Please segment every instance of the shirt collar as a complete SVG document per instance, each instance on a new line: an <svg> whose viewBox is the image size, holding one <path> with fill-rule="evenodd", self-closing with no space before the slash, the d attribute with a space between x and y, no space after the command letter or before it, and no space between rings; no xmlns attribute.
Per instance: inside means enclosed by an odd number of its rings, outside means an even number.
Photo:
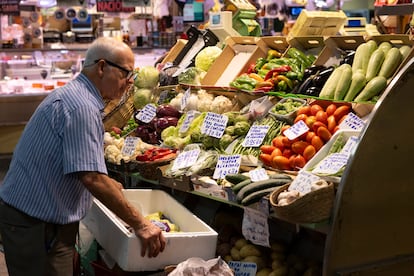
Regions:
<svg viewBox="0 0 414 276"><path fill-rule="evenodd" d="M85 74L81 73L77 76L77 78L78 80L86 85L92 96L96 99L98 106L99 110L103 113L105 106L104 100L103 100L102 96L99 91L93 83L87 78Z"/></svg>

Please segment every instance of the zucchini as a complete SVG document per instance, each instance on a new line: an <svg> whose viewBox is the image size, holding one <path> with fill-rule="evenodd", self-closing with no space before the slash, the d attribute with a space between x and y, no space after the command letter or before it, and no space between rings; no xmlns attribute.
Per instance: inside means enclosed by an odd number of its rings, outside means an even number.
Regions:
<svg viewBox="0 0 414 276"><path fill-rule="evenodd" d="M400 47L399 50L401 54L402 58L402 60L405 60L407 58L411 51L411 47L407 45L404 45Z"/></svg>
<svg viewBox="0 0 414 276"><path fill-rule="evenodd" d="M387 54L389 50L393 47L391 43L387 41L383 41L385 42L381 42L379 46L378 47L378 48L383 50L385 54Z"/></svg>
<svg viewBox="0 0 414 276"><path fill-rule="evenodd" d="M342 73L340 72L342 71L341 66L338 67L334 69L334 70L328 78L324 85L323 86L319 95L320 98L327 99L333 99L336 88L336 86Z"/></svg>
<svg viewBox="0 0 414 276"><path fill-rule="evenodd" d="M385 54L383 50L381 49L376 49L372 54L369 60L368 67L367 66L366 76L365 76L367 81L371 80L373 77L377 76L380 70L382 64L385 58Z"/></svg>
<svg viewBox="0 0 414 276"><path fill-rule="evenodd" d="M366 43L363 43L359 45L355 51L355 53L352 65L352 71L355 73L358 69L362 69L362 56L368 54L369 48Z"/></svg>
<svg viewBox="0 0 414 276"><path fill-rule="evenodd" d="M341 67L342 67L341 71L341 75L336 86L334 94L334 100L343 100L350 86L352 78L352 69L351 65L345 63L340 66Z"/></svg>
<svg viewBox="0 0 414 276"><path fill-rule="evenodd" d="M344 101L353 101L356 96L362 90L366 84L366 78L364 72L361 70L357 70L352 76L351 84L344 98Z"/></svg>
<svg viewBox="0 0 414 276"><path fill-rule="evenodd" d="M273 173L269 175L269 178L272 179L284 179L293 180L292 177L286 174L282 173Z"/></svg>
<svg viewBox="0 0 414 276"><path fill-rule="evenodd" d="M384 77L388 79L389 78L393 75L397 68L400 64L402 57L402 56L398 48L394 47L390 49L386 55L379 72L378 75Z"/></svg>
<svg viewBox="0 0 414 276"><path fill-rule="evenodd" d="M277 187L285 184L291 182L291 180L287 179L266 179L268 180L264 180L255 182L251 182L251 183L246 185L242 188L236 193L236 201L241 202L243 198L254 192L264 189L272 187Z"/></svg>
<svg viewBox="0 0 414 276"><path fill-rule="evenodd" d="M230 188L232 189L234 193L236 193L245 186L253 182L251 180L250 178L245 180L244 180L233 186Z"/></svg>
<svg viewBox="0 0 414 276"><path fill-rule="evenodd" d="M386 87L387 83L387 79L383 76L376 76L368 82L364 88L357 96L354 100L356 102L360 102L367 101L374 97L375 96L379 95Z"/></svg>
<svg viewBox="0 0 414 276"><path fill-rule="evenodd" d="M241 204L246 206L258 202L260 199L269 194L278 188L279 187L269 187L271 188L266 188L252 193L248 195L241 200Z"/></svg>
<svg viewBox="0 0 414 276"><path fill-rule="evenodd" d="M250 179L250 177L246 175L239 173L236 173L232 174L227 174L225 175L225 179L229 182L233 184L237 184L245 180Z"/></svg>
<svg viewBox="0 0 414 276"><path fill-rule="evenodd" d="M377 43L375 42L377 41L370 39L372 40L368 40L366 43L366 44L368 47L370 53L373 53L378 47Z"/></svg>

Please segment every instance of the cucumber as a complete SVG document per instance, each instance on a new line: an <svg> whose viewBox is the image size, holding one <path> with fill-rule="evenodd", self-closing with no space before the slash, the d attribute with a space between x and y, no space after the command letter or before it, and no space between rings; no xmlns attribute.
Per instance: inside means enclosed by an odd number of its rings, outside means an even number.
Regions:
<svg viewBox="0 0 414 276"><path fill-rule="evenodd" d="M284 179L293 180L292 177L286 174L282 173L273 173L269 175L269 178L272 179Z"/></svg>
<svg viewBox="0 0 414 276"><path fill-rule="evenodd" d="M245 186L253 182L251 180L250 178L240 182L232 187L230 188L232 189L234 193L236 193Z"/></svg>
<svg viewBox="0 0 414 276"><path fill-rule="evenodd" d="M366 81L368 81L377 76L380 70L381 66L384 61L385 57L385 54L383 50L381 49L376 49L372 54L369 61L366 73Z"/></svg>
<svg viewBox="0 0 414 276"><path fill-rule="evenodd" d="M376 76L368 82L364 88L357 96L354 100L356 102L360 102L367 101L374 97L378 95L386 88L387 84L387 79L383 76Z"/></svg>
<svg viewBox="0 0 414 276"><path fill-rule="evenodd" d="M279 187L269 187L271 188L266 188L252 193L248 195L242 199L241 204L246 206L257 202L263 197L269 194L278 188Z"/></svg>
<svg viewBox="0 0 414 276"><path fill-rule="evenodd" d="M351 65L345 63L340 66L341 67L342 67L341 75L336 86L334 94L334 100L343 100L350 86L352 78L352 70Z"/></svg>
<svg viewBox="0 0 414 276"><path fill-rule="evenodd" d="M404 45L400 47L399 50L401 54L402 58L402 60L405 60L407 58L411 51L411 47L407 45Z"/></svg>
<svg viewBox="0 0 414 276"><path fill-rule="evenodd" d="M382 76L386 78L387 79L391 77L395 72L395 71L400 64L402 57L402 56L398 48L394 47L392 47L385 56L385 58L379 71L378 76Z"/></svg>
<svg viewBox="0 0 414 276"><path fill-rule="evenodd" d="M364 72L361 70L357 70L352 76L351 84L344 98L344 101L353 101L356 96L362 90L366 84L366 78Z"/></svg>
<svg viewBox="0 0 414 276"><path fill-rule="evenodd" d="M334 70L328 78L324 85L323 86L319 95L319 98L328 99L333 99L336 88L336 86L342 73L341 71L342 71L341 66L338 67L334 69Z"/></svg>
<svg viewBox="0 0 414 276"><path fill-rule="evenodd" d="M378 47L378 48L383 50L385 54L387 54L389 50L393 47L391 43L387 41L383 41L385 42L381 42L379 46Z"/></svg>
<svg viewBox="0 0 414 276"><path fill-rule="evenodd" d="M277 187L285 184L291 182L291 180L287 179L266 179L268 180L264 180L255 182L251 182L251 183L246 185L242 188L236 193L236 199L239 203L240 202L244 199L243 198L254 192L264 189L272 187Z"/></svg>
<svg viewBox="0 0 414 276"><path fill-rule="evenodd" d="M227 174L225 175L225 179L229 182L233 184L237 184L245 180L250 179L250 177L246 175L238 173L234 173L236 174Z"/></svg>

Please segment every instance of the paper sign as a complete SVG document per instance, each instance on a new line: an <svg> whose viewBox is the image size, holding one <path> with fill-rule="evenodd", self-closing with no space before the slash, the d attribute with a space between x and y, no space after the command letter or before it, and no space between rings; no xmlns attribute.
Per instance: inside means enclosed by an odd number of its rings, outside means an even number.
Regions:
<svg viewBox="0 0 414 276"><path fill-rule="evenodd" d="M180 169L189 167L196 163L197 160L200 153L200 149L193 149L195 150L190 150L182 152L178 155L174 161L172 168L173 171L179 170Z"/></svg>
<svg viewBox="0 0 414 276"><path fill-rule="evenodd" d="M143 109L136 115L136 119L137 119L145 123L149 123L156 115L156 109L155 105L151 104L148 104L143 107Z"/></svg>
<svg viewBox="0 0 414 276"><path fill-rule="evenodd" d="M349 155L353 153L355 150L359 142L359 137L355 136L350 136L352 137L349 137L346 143L340 152L341 153Z"/></svg>
<svg viewBox="0 0 414 276"><path fill-rule="evenodd" d="M244 212L242 226L242 233L245 238L250 241L254 244L263 246L270 247L269 238L268 215L251 208L244 208Z"/></svg>
<svg viewBox="0 0 414 276"><path fill-rule="evenodd" d="M217 138L221 138L222 137L226 127L227 126L228 118L226 115L219 114L211 112L207 112L206 116L201 127L201 133L210 136Z"/></svg>
<svg viewBox="0 0 414 276"><path fill-rule="evenodd" d="M181 110L184 110L186 107L188 103L189 99L191 95L191 88L188 88L184 93L182 98L181 99Z"/></svg>
<svg viewBox="0 0 414 276"><path fill-rule="evenodd" d="M252 125L247 134L242 144L243 147L259 147L262 143L269 129L269 125Z"/></svg>
<svg viewBox="0 0 414 276"><path fill-rule="evenodd" d="M339 129L347 129L358 130L358 131L362 130L365 126L365 122L355 114L351 112L346 115L346 116L339 126Z"/></svg>
<svg viewBox="0 0 414 276"><path fill-rule="evenodd" d="M214 179L222 179L228 174L235 174L239 172L239 170L241 162L241 155L220 155L217 162L215 170L213 176Z"/></svg>
<svg viewBox="0 0 414 276"><path fill-rule="evenodd" d="M140 138L136 137L129 136L125 138L123 147L122 148L121 153L124 155L128 156L132 156L135 152L136 147L138 142L139 142Z"/></svg>
<svg viewBox="0 0 414 276"><path fill-rule="evenodd" d="M249 262L229 261L228 264L230 268L234 271L234 276L255 276L257 271L257 265L254 263Z"/></svg>
<svg viewBox="0 0 414 276"><path fill-rule="evenodd" d="M333 175L340 171L343 167L347 164L349 156L348 154L338 153L332 153L319 162L316 167L312 170L313 173L318 174L329 175Z"/></svg>
<svg viewBox="0 0 414 276"><path fill-rule="evenodd" d="M191 123L194 119L196 117L196 113L197 111L192 110L187 112L186 112L184 121L181 126L179 130L180 133L184 133L185 132L188 130Z"/></svg>
<svg viewBox="0 0 414 276"><path fill-rule="evenodd" d="M263 168L260 168L256 169L249 171L249 175L252 181L254 182L258 181L265 180L269 179L269 177L265 169Z"/></svg>
<svg viewBox="0 0 414 276"><path fill-rule="evenodd" d="M299 120L298 122L293 125L283 132L283 133L289 140L293 140L300 136L308 131L309 131L309 127L302 121L304 120Z"/></svg>
<svg viewBox="0 0 414 276"><path fill-rule="evenodd" d="M298 191L302 194L310 193L312 184L313 183L321 178L317 177L319 176L314 175L311 173L304 171L300 170L297 176L294 180L293 180L289 186L288 191Z"/></svg>

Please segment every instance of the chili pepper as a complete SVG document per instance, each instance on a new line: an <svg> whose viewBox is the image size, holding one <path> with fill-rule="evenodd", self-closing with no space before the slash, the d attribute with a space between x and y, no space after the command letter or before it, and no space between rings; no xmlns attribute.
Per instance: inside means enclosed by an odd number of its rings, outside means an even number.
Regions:
<svg viewBox="0 0 414 276"><path fill-rule="evenodd" d="M255 72L258 72L263 66L267 61L265 58L258 58L256 61L255 68Z"/></svg>
<svg viewBox="0 0 414 276"><path fill-rule="evenodd" d="M287 88L292 89L293 89L293 84L292 80L291 80L287 77L283 75L278 75L274 78L278 81L278 84L282 81L286 83L287 87Z"/></svg>
<svg viewBox="0 0 414 276"><path fill-rule="evenodd" d="M256 89L258 88L269 87L273 88L274 85L273 82L269 81L261 81L263 82L258 82L255 87Z"/></svg>
<svg viewBox="0 0 414 276"><path fill-rule="evenodd" d="M233 81L230 84L230 86L238 89L245 90L253 90L255 87L257 82L255 79L251 78L246 74L242 74Z"/></svg>
<svg viewBox="0 0 414 276"><path fill-rule="evenodd" d="M265 75L264 80L267 80L274 77L274 75L278 75L280 73L291 71L291 67L288 65L282 65L284 66L280 66L271 70Z"/></svg>
<svg viewBox="0 0 414 276"><path fill-rule="evenodd" d="M253 63L254 64L250 64L247 70L247 72L248 74L253 73L257 72L256 71L255 66L257 65Z"/></svg>
<svg viewBox="0 0 414 276"><path fill-rule="evenodd" d="M249 76L250 78L254 79L259 82L263 82L264 80L261 76L256 73L250 73Z"/></svg>
<svg viewBox="0 0 414 276"><path fill-rule="evenodd" d="M270 60L275 58L279 58L283 55L278 51L273 49L269 49L267 53L267 60Z"/></svg>

